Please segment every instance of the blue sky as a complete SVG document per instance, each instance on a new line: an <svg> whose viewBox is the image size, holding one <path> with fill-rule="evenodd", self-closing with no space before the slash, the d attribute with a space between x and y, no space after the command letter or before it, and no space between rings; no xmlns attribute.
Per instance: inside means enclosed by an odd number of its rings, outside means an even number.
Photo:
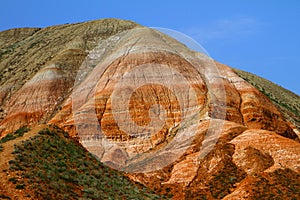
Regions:
<svg viewBox="0 0 300 200"><path fill-rule="evenodd" d="M136 1L103 1L99 0L83 1L56 0L46 1L29 0L25 1L19 0L10 0L1 3L0 22L0 31L17 27L44 27L57 24L72 23L104 18L116 18L132 20L142 25L153 27L162 27L176 30L188 35L197 41L204 47L211 57L227 65L253 73L268 79L300 95L300 5L299 0L266 0L262 1L254 0L235 1L231 0L223 1L208 0L204 1L198 0L173 1L168 0Z"/></svg>

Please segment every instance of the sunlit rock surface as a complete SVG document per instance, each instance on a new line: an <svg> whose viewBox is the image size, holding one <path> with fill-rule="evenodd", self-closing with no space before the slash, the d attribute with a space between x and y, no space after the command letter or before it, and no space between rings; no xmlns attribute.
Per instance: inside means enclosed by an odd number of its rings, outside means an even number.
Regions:
<svg viewBox="0 0 300 200"><path fill-rule="evenodd" d="M3 48L8 46L14 50L3 55L0 62L2 66L0 97L1 106L0 137L23 126L40 123L56 124L77 139L92 153L109 166L124 171L130 179L137 181L161 194L174 194L173 199L262 199L264 194L268 197L287 197L290 192L297 198L297 194L288 186L284 177L293 181L299 181L300 157L299 130L289 121L282 114L268 98L235 73L230 67L214 61L201 53L195 52L173 39L153 30L141 27L131 22L115 20L109 20L37 29L27 29L23 34L13 31L5 33L11 36L18 35L16 41L12 39L6 44L1 40L0 44ZM260 185L264 185L265 191L260 191ZM277 185L281 192L275 190Z"/></svg>

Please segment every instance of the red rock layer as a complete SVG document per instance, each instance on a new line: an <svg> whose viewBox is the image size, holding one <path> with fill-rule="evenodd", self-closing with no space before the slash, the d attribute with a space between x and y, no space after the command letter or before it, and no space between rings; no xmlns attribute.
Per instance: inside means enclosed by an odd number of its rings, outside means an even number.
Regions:
<svg viewBox="0 0 300 200"><path fill-rule="evenodd" d="M0 122L0 131L2 135L13 131L23 126L38 123L46 123L57 110L65 97L69 95L74 82L74 68L78 67L78 63L81 63L83 58L85 57L85 53L79 50L67 50L56 57L44 68L41 70L31 79L16 93L11 98L9 105L7 105L8 109L6 117ZM66 60L73 58L72 62Z"/></svg>
<svg viewBox="0 0 300 200"><path fill-rule="evenodd" d="M300 145L296 134L269 99L234 73L232 69L224 65L207 60L205 56L189 50L184 46L169 38L148 29L137 29L119 38L115 36L107 46L99 49L101 60L87 69L79 69L79 75L73 88L75 74L79 65L79 60L70 74L63 65L52 62L40 71L13 96L7 116L0 124L5 133L27 124L39 122L47 122L58 125L71 135L78 138L88 150L109 166L127 171L130 178L143 184L162 194L173 194L174 199L191 199L254 198L257 187L252 185L266 179L279 185L281 174L298 175L300 168L299 158ZM80 52L78 54L67 58L84 57L84 53ZM68 98L60 109L58 109L62 99ZM89 59L95 55L91 54L83 65L88 64Z"/></svg>
<svg viewBox="0 0 300 200"><path fill-rule="evenodd" d="M129 166L136 169L146 169L154 163L161 163L162 169L141 173L129 173L128 175L132 180L137 181L163 194L174 194L173 199L193 199L201 197L209 199L232 198L241 193L243 197L253 194L245 190L245 186L256 190L250 183L245 181L252 178L257 174L265 173L270 174L277 170L289 168L299 174L299 155L298 151L299 143L290 139L298 139L296 135L277 109L266 97L253 87L235 74L230 67L216 63L223 82L217 81L207 85L205 75L200 73L188 62L177 54L156 52L154 53L138 53L122 56L107 66L106 70L101 77L96 77L102 71L94 71L83 83L82 95L86 89L88 95L77 96L78 108L72 111L78 118L74 120L72 115L71 106L73 101L69 100L59 114L52 119L51 123L55 123L76 135L76 129L74 123L78 126L87 126L80 136L89 151L98 156L102 161L114 168L122 168L128 161L130 154L134 153L157 152L157 156L149 160L143 156ZM136 67L149 63L154 63L171 67L183 74L196 92L197 102L190 102L199 108L198 128L190 143L179 141L172 142L175 147L186 146L184 152L172 162L167 161L173 157L171 152L163 153L158 151L174 139L174 131L182 120L178 100L172 91L158 84L148 84L137 88L132 94L128 106L132 120L138 125L146 127L151 121L151 105L160 104L167 112L164 126L149 138L136 138L120 128L114 116L112 99L118 83L128 73ZM99 138L94 131L99 124L106 138L119 146L111 146L109 150L99 147ZM215 147L209 150L206 156L202 158L204 141L217 141ZM206 135L214 123L224 125L215 129L221 129L221 135L213 134L206 139ZM93 92L93 85L88 82L99 79ZM212 98L220 105L212 106L209 102ZM223 87L227 98L221 97L224 93L217 91ZM219 116L222 111L226 114L223 119ZM164 75L172 78L171 74L166 73ZM209 96L209 90L213 92L213 96ZM210 117L220 118L210 121ZM140 163L145 158L145 166ZM130 119L123 117L124 122ZM122 86L122 90L128 89ZM96 121L91 119L96 117Z"/></svg>

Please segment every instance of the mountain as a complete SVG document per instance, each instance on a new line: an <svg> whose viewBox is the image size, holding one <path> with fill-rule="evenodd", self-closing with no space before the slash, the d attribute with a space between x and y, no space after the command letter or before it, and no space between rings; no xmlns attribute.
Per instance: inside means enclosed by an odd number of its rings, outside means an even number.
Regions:
<svg viewBox="0 0 300 200"><path fill-rule="evenodd" d="M119 199L128 198L219 199L300 199L300 192L299 96L264 79L217 62L200 53L191 50L176 40L158 31L144 27L133 22L114 19L106 19L75 24L69 24L42 28L28 28L7 30L0 33L1 58L0 63L0 110L1 166L3 177L0 187L0 198L64 198L56 195L66 194L66 198L107 198L110 194ZM85 186L86 179L94 180L93 184ZM32 167L26 162L34 157L32 161L36 167ZM79 169L85 162L92 166ZM56 169L60 174L51 180ZM28 128L32 129L27 133L19 134ZM48 190L36 186L39 182ZM107 177L116 177L111 183ZM103 187L98 186L100 179L103 183ZM62 183L58 191L56 183ZM47 154L38 154L53 149ZM130 185L125 190L123 185ZM36 173L35 180L31 177Z"/></svg>

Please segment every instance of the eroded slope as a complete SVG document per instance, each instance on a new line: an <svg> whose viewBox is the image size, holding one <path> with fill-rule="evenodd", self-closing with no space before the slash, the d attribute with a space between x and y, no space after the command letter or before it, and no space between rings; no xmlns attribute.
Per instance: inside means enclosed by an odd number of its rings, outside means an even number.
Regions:
<svg viewBox="0 0 300 200"><path fill-rule="evenodd" d="M23 31L10 31L1 33L0 38L11 37L16 38L0 43L4 50L0 62L1 79L0 83L1 113L0 129L2 137L24 125L42 123L50 123L58 126L80 141L86 148L105 164L117 169L127 171L128 177L162 194L171 195L176 199L218 199L249 198L247 199L282 197L286 199L299 198L300 146L299 142L296 113L290 110L293 114L284 112L275 105L273 96L265 96L273 90L269 85L263 90L265 83L259 82L259 90L268 92L264 94L251 85L256 79L251 84L239 77L233 69L209 59L204 55L190 50L173 39L153 30L142 28L134 23L126 21L109 19L78 24L50 27L43 29L27 29ZM294 101L286 103L296 109L298 105ZM40 141L41 145L46 145L46 141ZM289 185L287 179L294 183ZM285 101L282 97L279 104ZM295 96L290 94L291 100ZM64 169L61 165L58 170ZM258 186L263 185L263 190Z"/></svg>

